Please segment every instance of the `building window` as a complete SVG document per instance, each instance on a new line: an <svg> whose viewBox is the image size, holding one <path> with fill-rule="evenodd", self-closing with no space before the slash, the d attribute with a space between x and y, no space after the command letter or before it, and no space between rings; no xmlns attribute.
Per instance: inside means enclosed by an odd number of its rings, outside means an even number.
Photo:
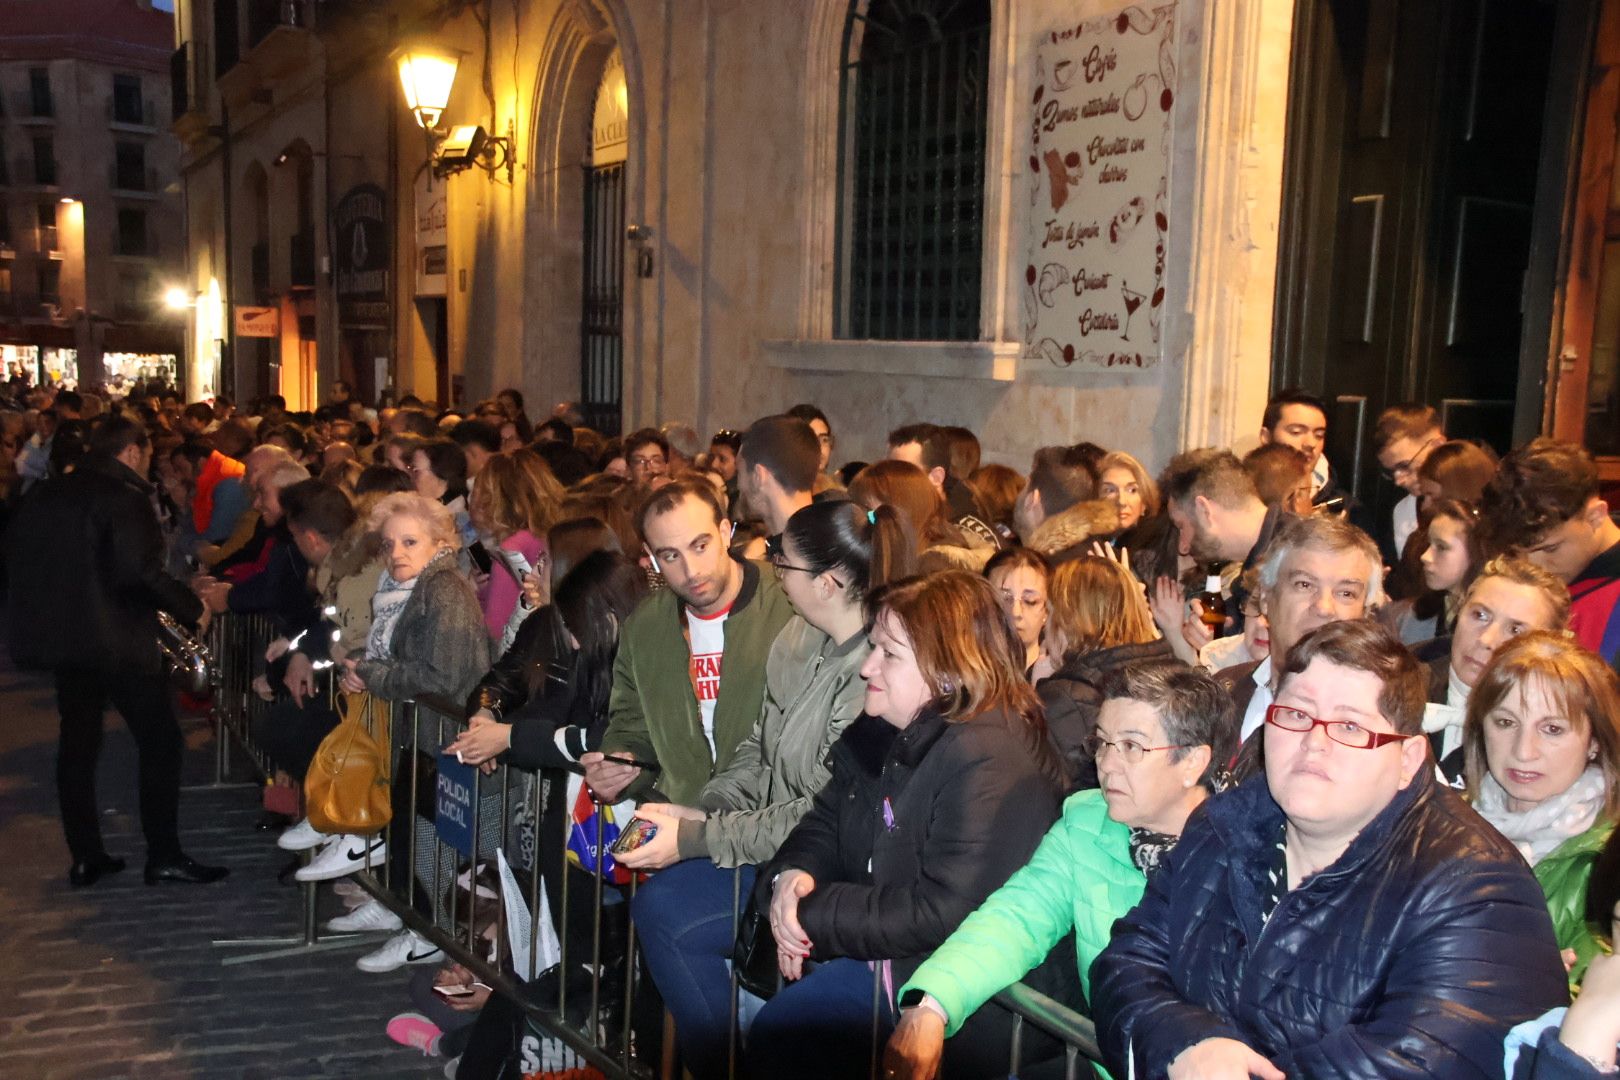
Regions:
<svg viewBox="0 0 1620 1080"><path fill-rule="evenodd" d="M30 115L34 117L54 117L54 110L48 68L29 68L29 95Z"/></svg>
<svg viewBox="0 0 1620 1080"><path fill-rule="evenodd" d="M44 253L58 250L57 204L53 202L44 202L37 205L37 250Z"/></svg>
<svg viewBox="0 0 1620 1080"><path fill-rule="evenodd" d="M36 185L53 186L57 184L57 165L54 153L54 143L52 137L48 135L33 136L34 170L34 178Z"/></svg>
<svg viewBox="0 0 1620 1080"><path fill-rule="evenodd" d="M115 152L115 165L113 185L116 189L128 191L147 191L145 160L145 146L141 142L121 142L116 143Z"/></svg>
<svg viewBox="0 0 1620 1080"><path fill-rule="evenodd" d="M11 246L12 238L9 215L5 203L0 201L0 246Z"/></svg>
<svg viewBox="0 0 1620 1080"><path fill-rule="evenodd" d="M140 125L146 123L142 86L139 76L116 74L113 78L113 88L112 111L114 122L133 125Z"/></svg>
<svg viewBox="0 0 1620 1080"><path fill-rule="evenodd" d="M835 333L840 338L895 340L975 340L979 338L990 6L987 0L853 0L846 23L840 107L839 211Z"/></svg>
<svg viewBox="0 0 1620 1080"><path fill-rule="evenodd" d="M146 271L136 269L120 272L118 290L114 303L114 318L125 321L146 321L151 317L153 310L153 293L150 276Z"/></svg>
<svg viewBox="0 0 1620 1080"><path fill-rule="evenodd" d="M45 259L38 262L37 275L37 297L42 304L61 305L60 280L61 262L54 259Z"/></svg>
<svg viewBox="0 0 1620 1080"><path fill-rule="evenodd" d="M122 208L117 211L117 250L120 255L144 256L149 254L147 246L147 216L145 210Z"/></svg>

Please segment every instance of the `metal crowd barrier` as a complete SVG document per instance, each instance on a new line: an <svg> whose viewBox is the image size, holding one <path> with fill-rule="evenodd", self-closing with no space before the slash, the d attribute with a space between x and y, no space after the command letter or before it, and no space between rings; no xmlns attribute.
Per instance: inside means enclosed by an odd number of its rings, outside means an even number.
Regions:
<svg viewBox="0 0 1620 1080"><path fill-rule="evenodd" d="M438 826L421 815L423 716L434 733L432 756L448 768L455 760L438 754L466 724L461 704L426 697L406 703L372 699L373 731L406 732L407 754L390 739L390 757L405 768L389 778L394 813L384 833L389 858L379 870L360 871L352 878L415 930L526 1014L541 1070L590 1066L615 1080L679 1076L669 1014L654 1018L655 1027L636 1027L637 984L644 975L637 961L635 926L628 913L637 878L622 888L609 883L603 873L603 806L596 805L595 869L586 873L567 859L573 809L565 798L560 821L546 821L549 786L568 783L565 772L528 773L503 766L494 781L472 767L465 849L447 842ZM216 708L219 718L218 779L229 777L228 738L238 743L267 776L271 766L252 740L252 721L268 707L250 688L271 635L268 622L255 618L225 617L210 631L221 673ZM1089 1063L1101 1061L1091 1020L1019 982L999 992L991 1002L1013 1016L1008 1075L1016 1077L1022 1065L1027 1024L1062 1043L1064 1080L1093 1075ZM531 925L525 982L478 944L479 912L495 905L494 940L506 944L509 934L505 897L479 898L477 869L494 863L497 846L506 854ZM304 888L305 923L302 940L260 939L254 943L289 946L257 957L232 957L226 964L378 941L377 935L330 935L318 942L315 882ZM553 868L560 887L542 908L544 827L560 831L561 868ZM624 917L623 959L617 970L604 970L605 932L610 907ZM873 965L871 1077L882 1076L882 1042L877 1039L882 1001L881 965ZM559 949L555 968L541 969L539 919L554 910ZM739 1075L739 989L734 972L731 989L731 1077ZM509 843L521 817L533 826L533 845L526 861ZM733 926L739 925L746 900L739 870L733 876ZM581 962L573 939L576 922L588 923L587 962ZM431 875L420 874L418 850L430 834ZM498 827L486 831L485 806L498 795ZM467 871L469 908L460 912L460 890L451 886ZM542 997L536 978L554 970L555 992ZM401 782L408 784L408 798L393 798Z"/></svg>
<svg viewBox="0 0 1620 1080"><path fill-rule="evenodd" d="M233 782L233 746L244 755L253 774L246 784L258 789L274 776L275 767L253 736L253 728L274 703L263 699L252 689L253 678L263 671L265 651L278 635L268 616L228 614L214 617L208 629L206 643L214 660L211 714L215 723L214 786L230 786ZM292 935L213 939L215 947L260 950L232 955L221 961L223 966L234 966L303 953L350 948L373 941L377 935L322 932L318 917L318 882L300 883L300 930Z"/></svg>

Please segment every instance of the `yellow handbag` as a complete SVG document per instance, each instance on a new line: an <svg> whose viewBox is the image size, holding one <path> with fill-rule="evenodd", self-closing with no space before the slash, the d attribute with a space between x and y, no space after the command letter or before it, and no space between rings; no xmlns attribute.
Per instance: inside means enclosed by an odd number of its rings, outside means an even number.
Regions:
<svg viewBox="0 0 1620 1080"><path fill-rule="evenodd" d="M367 693L342 693L338 700L339 724L324 739L315 755L305 779L306 810L311 826L324 833L366 835L380 832L391 819L389 736L390 710Z"/></svg>

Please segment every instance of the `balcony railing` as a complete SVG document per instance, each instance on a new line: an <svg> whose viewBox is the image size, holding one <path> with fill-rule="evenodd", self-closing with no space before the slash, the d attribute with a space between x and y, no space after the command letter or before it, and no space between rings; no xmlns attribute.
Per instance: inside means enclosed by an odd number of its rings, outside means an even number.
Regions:
<svg viewBox="0 0 1620 1080"><path fill-rule="evenodd" d="M120 235L114 236L114 255L124 257L156 258L159 252L156 238L148 234L142 235Z"/></svg>
<svg viewBox="0 0 1620 1080"><path fill-rule="evenodd" d="M290 237L289 284L294 287L314 287L315 280L314 233L310 231L294 234Z"/></svg>
<svg viewBox="0 0 1620 1080"><path fill-rule="evenodd" d="M106 120L112 124L142 127L154 127L156 123L156 108L150 99L133 99L112 95L106 100Z"/></svg>
<svg viewBox="0 0 1620 1080"><path fill-rule="evenodd" d="M118 191L151 193L158 190L157 178L155 169L144 167L120 166L116 164L108 166L109 186Z"/></svg>

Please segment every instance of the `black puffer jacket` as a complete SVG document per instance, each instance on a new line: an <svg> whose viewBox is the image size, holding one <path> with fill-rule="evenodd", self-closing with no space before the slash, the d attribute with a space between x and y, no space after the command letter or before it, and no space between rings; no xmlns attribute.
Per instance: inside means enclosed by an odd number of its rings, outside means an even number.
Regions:
<svg viewBox="0 0 1620 1080"><path fill-rule="evenodd" d="M762 882L789 868L803 869L815 879L816 889L800 901L799 918L819 960L837 957L894 961L892 986L899 987L959 923L1028 859L1058 814L1061 792L1058 762L1040 733L995 710L954 724L927 710L903 732L868 714L857 718L832 746L831 779L785 842Z"/></svg>
<svg viewBox="0 0 1620 1080"><path fill-rule="evenodd" d="M1128 1075L1127 1048L1133 1048L1135 1076L1163 1078L1171 1061L1189 1046L1214 1036L1241 1040L1292 1078L1465 1078L1502 1076L1504 1037L1510 1028L1567 1001L1566 979L1542 890L1516 850L1424 768L1355 839L1336 863L1285 894L1268 922L1262 915L1269 869L1285 820L1262 777L1211 800L1194 817L1139 905L1115 925L1112 941L1092 966L1093 1012L1107 1067L1116 1076Z"/></svg>
<svg viewBox="0 0 1620 1080"><path fill-rule="evenodd" d="M1085 652L1070 658L1058 671L1036 686L1045 711L1049 736L1062 761L1068 792L1098 787L1095 761L1083 746L1094 731L1102 699L1099 688L1103 679L1113 671L1149 660L1170 658L1172 654L1167 643L1162 639L1147 643L1129 644Z"/></svg>
<svg viewBox="0 0 1620 1080"><path fill-rule="evenodd" d="M99 456L89 458L71 474L39 484L23 498L7 529L8 625L11 657L21 667L78 668L107 672L158 674L164 669L158 647L156 610L166 611L188 625L202 615L202 604L185 584L164 571L165 555L151 485L117 460Z"/></svg>

